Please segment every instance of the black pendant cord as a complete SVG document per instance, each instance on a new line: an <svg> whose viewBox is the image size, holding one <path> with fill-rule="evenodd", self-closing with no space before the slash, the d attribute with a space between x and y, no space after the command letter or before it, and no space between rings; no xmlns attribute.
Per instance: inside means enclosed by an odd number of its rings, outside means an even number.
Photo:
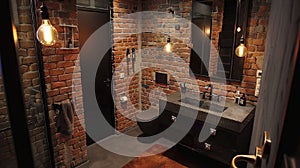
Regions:
<svg viewBox="0 0 300 168"><path fill-rule="evenodd" d="M46 90L46 85L44 73L44 65L43 61L42 48L40 42L39 44L36 38L36 32L38 28L38 23L36 14L37 14L36 8L36 4L35 0L30 0L31 9L32 19L33 28L34 40L35 47L38 61L38 66L40 81L41 93L43 104L45 117L45 121L47 134L47 139L49 148L50 156L51 167L53 168L55 167L54 154L52 141L52 137L50 125L49 114L48 104ZM44 1L41 2L44 4Z"/></svg>

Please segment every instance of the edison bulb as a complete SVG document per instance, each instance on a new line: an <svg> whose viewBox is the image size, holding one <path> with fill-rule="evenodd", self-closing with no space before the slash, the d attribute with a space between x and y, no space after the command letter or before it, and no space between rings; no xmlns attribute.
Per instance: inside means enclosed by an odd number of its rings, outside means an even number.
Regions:
<svg viewBox="0 0 300 168"><path fill-rule="evenodd" d="M38 41L42 44L46 46L51 46L55 44L58 38L58 33L54 26L52 26L49 19L43 19L42 22L41 26L38 29L36 34Z"/></svg>
<svg viewBox="0 0 300 168"><path fill-rule="evenodd" d="M243 57L247 55L248 51L246 47L242 42L237 48L236 47L235 54L239 57Z"/></svg>
<svg viewBox="0 0 300 168"><path fill-rule="evenodd" d="M168 42L165 46L165 51L169 53L172 51L172 46L170 42Z"/></svg>
<svg viewBox="0 0 300 168"><path fill-rule="evenodd" d="M205 34L209 37L210 37L210 28L206 28L205 30Z"/></svg>

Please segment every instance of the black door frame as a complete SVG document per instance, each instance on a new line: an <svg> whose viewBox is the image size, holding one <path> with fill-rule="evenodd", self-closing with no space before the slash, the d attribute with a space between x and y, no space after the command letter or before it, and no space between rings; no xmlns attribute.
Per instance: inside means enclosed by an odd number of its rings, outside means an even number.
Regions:
<svg viewBox="0 0 300 168"><path fill-rule="evenodd" d="M27 120L27 116L25 108L24 97L19 69L19 65L16 50L16 45L14 39L13 32L11 11L10 0L1 0L0 5L0 11L2 11L2 15L0 18L0 28L1 32L0 35L0 53L2 68L2 73L4 84L6 99L8 110L9 117L12 133L16 157L18 167L23 168L33 168L34 164L33 153L32 153L30 136L28 128ZM54 159L53 152L48 114L47 105L44 105L46 125L47 129L47 136L50 154L50 161L51 167L54 167ZM39 66L40 80L45 81L43 74L41 70L43 63L39 57L42 56L40 47L35 39ZM41 82L41 86L43 99L43 103L45 103L45 87L43 87L43 83ZM36 4L31 2L32 13L35 13L35 5ZM36 21L37 20L33 19L34 23L33 23L36 28Z"/></svg>
<svg viewBox="0 0 300 168"><path fill-rule="evenodd" d="M298 33L298 38L297 42L295 46L295 53L296 63L294 72L293 77L294 75L293 80L290 92L289 100L288 102L286 114L284 121L283 131L281 135L280 144L279 150L277 154L276 164L276 168L279 168L286 164L284 163L286 162L290 164L288 159L295 159L296 163L300 163L300 157L296 158L300 152L300 134L298 130L297 132L297 128L299 128L298 113L299 94L300 92L299 88L300 84L300 51L299 53L300 46L299 48L300 40L300 33ZM290 158L285 158L284 154L285 155L289 157ZM288 165L286 166L290 166L292 165Z"/></svg>
<svg viewBox="0 0 300 168"><path fill-rule="evenodd" d="M90 13L107 14L108 18L108 20L106 21L111 22L112 20L112 2L110 2L110 4L107 9L105 8L102 9L98 8L91 8L83 6L77 6L78 12ZM106 84L108 84L106 82L111 82L113 73L113 56L112 49L110 49L106 54L107 57L104 57L110 60L103 59L102 61L106 60L107 62L108 60L108 66L110 65L109 70L107 70L108 75L104 78L107 79L109 78L110 79L106 81L102 80L102 77L100 80L99 76L95 78L99 80L94 81L97 83L98 82L97 86L103 86L102 85L104 83L100 83L103 82ZM112 99L111 109L111 113L107 114L107 115L103 113L104 116L108 123L114 128L116 127L115 118L115 106L113 101ZM86 133L87 140L86 142L87 146L91 145L95 143L95 140L91 139L91 137ZM109 34L110 38L110 42L112 42L112 30L111 28ZM97 95L96 93L96 96L99 108L101 109L101 104L98 103L102 101L99 101ZM99 68L103 67L99 65L97 74L98 75L99 75L99 73L98 72L102 70ZM82 42L85 42L85 40L80 40L81 43L80 48L81 48L83 44ZM79 27L79 32L80 30L80 25ZM79 35L80 37L82 36L80 35ZM103 62L99 63L102 64L102 63ZM110 87L112 87L111 84ZM96 90L95 90L96 92L98 91ZM107 97L106 100L108 100ZM102 111L103 112L106 110Z"/></svg>
<svg viewBox="0 0 300 168"><path fill-rule="evenodd" d="M32 153L29 133L27 125L27 120L24 102L22 89L20 81L21 81L20 76L17 57L15 45L13 35L12 23L10 11L10 4L9 0L1 0L0 9L4 14L0 18L0 24L1 33L0 44L0 49L2 68L2 72L5 90L6 99L7 103L13 139L15 148L16 158L18 163L18 167L22 167L27 168L34 167L34 165Z"/></svg>

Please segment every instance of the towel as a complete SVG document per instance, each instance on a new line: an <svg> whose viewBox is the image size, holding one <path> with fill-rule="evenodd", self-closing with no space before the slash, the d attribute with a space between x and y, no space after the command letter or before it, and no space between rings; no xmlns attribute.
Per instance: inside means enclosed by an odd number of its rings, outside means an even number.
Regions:
<svg viewBox="0 0 300 168"><path fill-rule="evenodd" d="M36 126L42 124L42 123L44 119L44 114L45 116L44 111L44 107L42 103L40 102L36 102L34 106L35 106L35 110L33 114L34 118L33 117L33 121L35 125Z"/></svg>
<svg viewBox="0 0 300 168"><path fill-rule="evenodd" d="M58 132L59 132L65 135L72 135L74 131L74 106L72 102L68 100L61 103L61 110L60 110L58 115L56 124Z"/></svg>

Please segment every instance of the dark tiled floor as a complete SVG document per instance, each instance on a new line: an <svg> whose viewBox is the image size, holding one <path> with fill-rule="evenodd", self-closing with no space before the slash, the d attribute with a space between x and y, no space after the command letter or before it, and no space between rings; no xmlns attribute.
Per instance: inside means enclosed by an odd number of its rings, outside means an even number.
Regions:
<svg viewBox="0 0 300 168"><path fill-rule="evenodd" d="M165 156L161 162L165 162L166 157L186 167L193 168L229 168L230 166L222 164L216 161L201 155L195 152L185 148L179 145L175 145L175 146L161 154ZM121 168L127 164L135 158L129 157L119 155L108 151L104 149L100 146L96 144L91 144L93 145L88 146L88 151L89 163L80 168ZM136 129L128 133L132 135L139 135L141 130ZM148 162L143 162L144 165L138 165L139 168L149 167L150 166L145 164ZM154 167L157 168L164 168L172 166L163 164L162 163L163 167ZM154 158L159 158L158 156ZM147 164L151 164L151 162Z"/></svg>
<svg viewBox="0 0 300 168"><path fill-rule="evenodd" d="M201 155L191 150L186 148L179 145L175 145L174 147L163 153L163 155L168 157L183 165L190 168L228 168L231 166L226 165Z"/></svg>

